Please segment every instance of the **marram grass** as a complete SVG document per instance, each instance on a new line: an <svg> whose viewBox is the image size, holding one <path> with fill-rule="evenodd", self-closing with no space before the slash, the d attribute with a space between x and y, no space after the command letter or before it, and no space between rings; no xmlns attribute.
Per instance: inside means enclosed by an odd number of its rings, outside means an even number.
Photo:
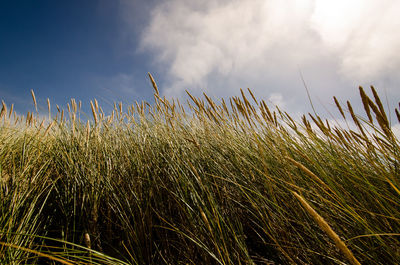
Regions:
<svg viewBox="0 0 400 265"><path fill-rule="evenodd" d="M24 117L15 115L13 108L2 102L0 130L0 264L135 264L400 264L400 154L399 141L391 130L392 125L374 87L371 98L360 88L361 98L367 118L355 113L350 103L343 105L334 97L340 115L354 125L354 130L335 126L315 114L302 117L301 123L296 121L280 109L268 107L265 101L256 98L251 91L218 103L206 95L201 99L188 94L189 101L185 107L178 101L161 97L154 79L149 75L155 90L153 105L143 102L124 107L116 103L111 114L106 115L96 100L90 103L93 119L82 120L81 104L72 99L65 112L57 106L57 113L50 113L51 105L47 99L48 119L40 120L36 99L32 90L35 110ZM396 108L395 112L400 123L399 112Z"/></svg>

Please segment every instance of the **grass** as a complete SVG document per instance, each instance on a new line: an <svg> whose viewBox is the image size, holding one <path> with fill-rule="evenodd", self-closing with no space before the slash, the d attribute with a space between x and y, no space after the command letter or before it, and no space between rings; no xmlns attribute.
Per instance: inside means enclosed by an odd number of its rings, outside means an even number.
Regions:
<svg viewBox="0 0 400 265"><path fill-rule="evenodd" d="M81 105L72 99L66 112L58 107L56 115L51 116L51 106L48 100L49 117L44 121L39 118L34 94L35 112L19 117L3 102L0 127L0 196L0 264L396 264L400 263L400 154L399 141L393 133L385 110L374 87L370 98L360 87L360 94L366 113L366 118L354 113L350 103L343 105L335 98L338 111L348 123L354 124L355 130L335 126L315 114L303 117L301 122L294 121L287 113L277 108L271 110L264 101L256 99L251 91L218 103L207 96L196 98L188 93L189 100L184 108L178 101L161 98L154 80L150 75L155 91L153 105L143 102L129 106L115 105L111 115L106 116L97 101L91 102L93 119L81 121Z"/></svg>

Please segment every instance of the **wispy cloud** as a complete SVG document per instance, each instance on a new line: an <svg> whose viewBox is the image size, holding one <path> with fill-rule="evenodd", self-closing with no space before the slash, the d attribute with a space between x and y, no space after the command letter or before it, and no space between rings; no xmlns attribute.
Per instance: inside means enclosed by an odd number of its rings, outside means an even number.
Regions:
<svg viewBox="0 0 400 265"><path fill-rule="evenodd" d="M0 101L2 100L8 105L14 104L19 109L24 112L28 110L32 111L33 107L33 103L29 90L27 90L25 96L23 95L17 95L13 93L11 93L7 91L9 89L3 89L4 85L0 84Z"/></svg>
<svg viewBox="0 0 400 265"><path fill-rule="evenodd" d="M120 73L108 79L107 86L108 87L104 87L117 98L122 98L126 96L126 95L133 96L137 96L138 94L137 88L135 84L135 79L133 75L134 74Z"/></svg>
<svg viewBox="0 0 400 265"><path fill-rule="evenodd" d="M134 73L123 72L125 73L117 73L113 75L109 76L97 76L95 82L95 86L99 88L94 96L99 102L105 112L108 113L112 111L115 102L121 102L125 104L131 104L135 101L139 101L144 98L142 89L144 88L138 85L139 81L140 81Z"/></svg>
<svg viewBox="0 0 400 265"><path fill-rule="evenodd" d="M400 44L400 20L397 15L400 10L400 2L393 0L340 0L336 1L318 0L270 0L242 0L238 1L216 0L192 1L173 0L157 4L151 11L147 27L143 30L140 41L141 48L154 55L154 65L166 69L166 85L162 93L169 96L181 96L187 88L193 92L204 91L215 96L231 95L241 87L251 87L257 95L268 98L274 97L274 92L282 95L287 108L295 110L304 108L307 101L299 72L300 69L312 93L326 103L334 95L352 98L357 92L357 84L374 84L379 88L385 89L391 97L400 98L399 85L400 55L397 51Z"/></svg>

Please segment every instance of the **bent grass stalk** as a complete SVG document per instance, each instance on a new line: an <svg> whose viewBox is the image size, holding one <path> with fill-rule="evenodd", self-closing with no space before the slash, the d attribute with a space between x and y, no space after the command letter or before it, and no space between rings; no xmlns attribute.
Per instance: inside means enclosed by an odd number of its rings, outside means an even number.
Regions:
<svg viewBox="0 0 400 265"><path fill-rule="evenodd" d="M345 256L350 262L351 264L356 265L361 265L361 263L355 258L353 254L348 248L346 245L340 238L332 229L329 225L311 206L304 198L297 193L296 192L292 192L302 205L305 209L313 218L324 232L326 232L329 237L334 241L336 245Z"/></svg>
<svg viewBox="0 0 400 265"><path fill-rule="evenodd" d="M66 265L75 265L75 263L70 262L67 260L56 257L51 255L34 250L19 246L9 243L4 242L0 242L0 245L7 247L15 248L16 249L31 253L41 257L47 258L51 260L59 262Z"/></svg>

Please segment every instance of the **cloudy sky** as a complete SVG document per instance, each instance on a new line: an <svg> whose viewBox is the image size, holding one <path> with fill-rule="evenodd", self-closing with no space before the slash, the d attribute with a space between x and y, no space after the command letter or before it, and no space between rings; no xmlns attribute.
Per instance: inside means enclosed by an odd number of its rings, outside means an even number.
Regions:
<svg viewBox="0 0 400 265"><path fill-rule="evenodd" d="M48 96L52 102L63 105L72 97L87 104L90 99L97 98L104 106L116 100L130 103L136 100L151 100L152 89L146 73L152 72L164 96L184 98L186 89L197 96L204 92L214 97L226 97L238 94L240 88L251 88L258 97L266 99L292 113L302 113L310 110L303 79L318 110L332 109L332 96L337 96L341 101L350 100L358 107L358 86L374 85L392 110L400 98L400 0L204 0L200 1L180 0L76 0L62 1L42 0L0 1L0 98L10 104L15 103L18 110L22 112L32 107L29 91L33 89L43 103Z"/></svg>

